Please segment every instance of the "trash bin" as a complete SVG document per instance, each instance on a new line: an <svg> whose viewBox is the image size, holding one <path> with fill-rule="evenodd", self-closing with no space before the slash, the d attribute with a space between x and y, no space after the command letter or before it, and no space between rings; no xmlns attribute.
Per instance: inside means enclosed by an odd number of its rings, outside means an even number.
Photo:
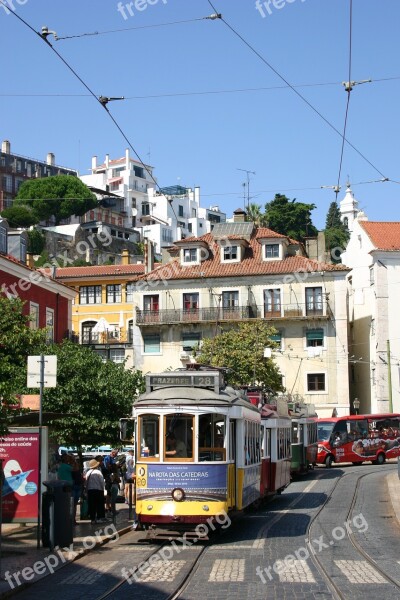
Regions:
<svg viewBox="0 0 400 600"><path fill-rule="evenodd" d="M73 533L74 507L72 493L72 484L63 480L53 480L49 481L44 481L43 484L48 490L42 494L42 542L43 546L52 549L56 546L64 547L73 543Z"/></svg>

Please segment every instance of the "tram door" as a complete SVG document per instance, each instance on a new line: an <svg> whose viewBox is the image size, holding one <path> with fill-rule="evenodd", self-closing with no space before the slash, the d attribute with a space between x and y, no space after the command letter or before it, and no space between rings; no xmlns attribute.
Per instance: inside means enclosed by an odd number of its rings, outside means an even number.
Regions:
<svg viewBox="0 0 400 600"><path fill-rule="evenodd" d="M230 430L229 441L229 460L234 462L230 462L228 468L228 506L232 508L236 506L236 420L230 420L229 425Z"/></svg>

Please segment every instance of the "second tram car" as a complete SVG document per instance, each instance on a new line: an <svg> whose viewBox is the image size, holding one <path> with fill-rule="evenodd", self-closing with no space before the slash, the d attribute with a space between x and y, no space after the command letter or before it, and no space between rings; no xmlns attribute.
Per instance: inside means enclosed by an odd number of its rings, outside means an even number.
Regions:
<svg viewBox="0 0 400 600"><path fill-rule="evenodd" d="M317 420L316 415L312 416L307 416L307 409L300 415L292 414L292 442L291 473L292 477L306 473L309 469L314 467L317 462L318 444Z"/></svg>
<svg viewBox="0 0 400 600"><path fill-rule="evenodd" d="M282 414L270 409L265 405L261 410L262 463L261 472L261 497L264 498L277 493L281 493L289 484L291 479L290 473L291 455L291 420L288 415Z"/></svg>

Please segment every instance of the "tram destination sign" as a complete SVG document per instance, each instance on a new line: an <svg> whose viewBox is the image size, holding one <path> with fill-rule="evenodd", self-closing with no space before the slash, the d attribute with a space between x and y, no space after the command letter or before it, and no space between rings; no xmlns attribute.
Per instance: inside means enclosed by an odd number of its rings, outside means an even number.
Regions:
<svg viewBox="0 0 400 600"><path fill-rule="evenodd" d="M220 384L220 373L217 371L213 372L203 371L204 372L192 373L172 372L146 375L147 391L152 391L159 388L176 387L191 387L211 389L218 393Z"/></svg>

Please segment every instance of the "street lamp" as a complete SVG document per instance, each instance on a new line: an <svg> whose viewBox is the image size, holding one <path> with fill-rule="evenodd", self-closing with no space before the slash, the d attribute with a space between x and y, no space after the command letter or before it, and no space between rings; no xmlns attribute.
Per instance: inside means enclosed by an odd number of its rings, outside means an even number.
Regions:
<svg viewBox="0 0 400 600"><path fill-rule="evenodd" d="M360 402L358 398L354 398L353 402L353 406L355 411L355 414L358 415L358 410L360 406Z"/></svg>

